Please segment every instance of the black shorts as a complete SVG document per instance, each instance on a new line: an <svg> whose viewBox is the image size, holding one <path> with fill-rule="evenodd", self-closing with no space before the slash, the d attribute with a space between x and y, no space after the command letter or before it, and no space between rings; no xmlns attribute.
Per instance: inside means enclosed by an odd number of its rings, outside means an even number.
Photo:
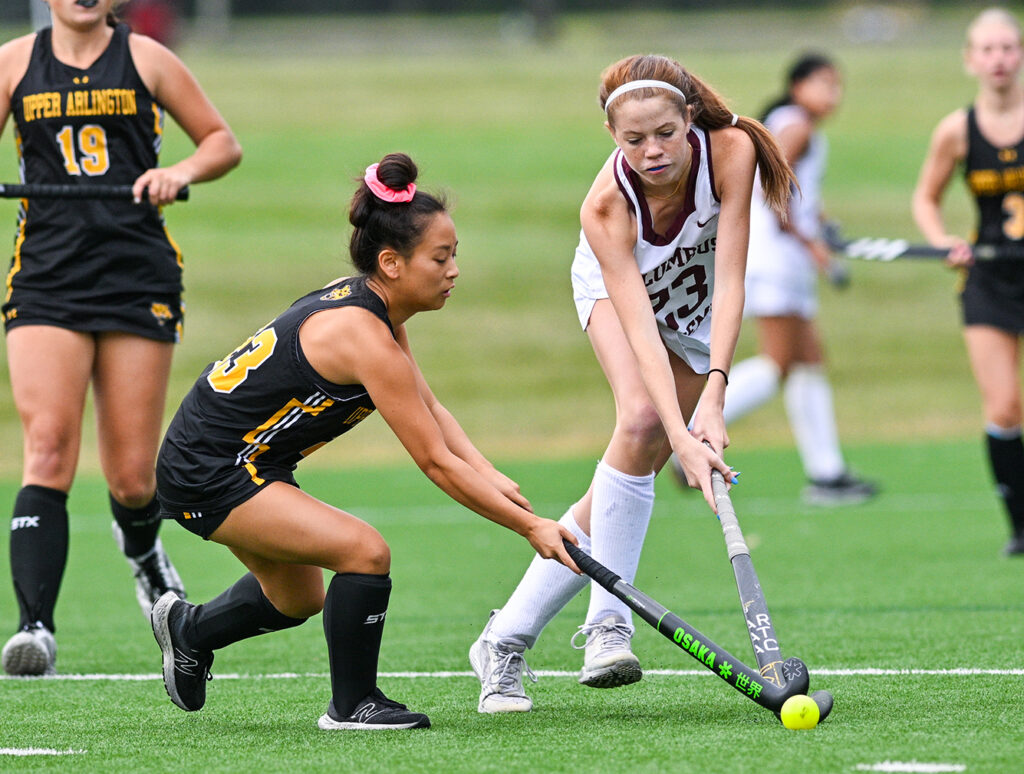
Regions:
<svg viewBox="0 0 1024 774"><path fill-rule="evenodd" d="M85 333L93 333L113 331L127 333L154 340L176 343L180 341L183 329L184 307L180 294L122 294L78 300L71 300L38 291L14 288L10 299L2 307L5 330L9 331L21 325L48 325Z"/></svg>
<svg viewBox="0 0 1024 774"><path fill-rule="evenodd" d="M964 326L977 325L991 326L1015 335L1024 334L1024 267L1008 261L1001 263L976 264L969 268L960 296Z"/></svg>
<svg viewBox="0 0 1024 774"><path fill-rule="evenodd" d="M226 519L233 509L252 498L269 483L279 481L298 487L292 473L286 469L264 468L259 471L263 484L255 485L248 471L240 466L222 469L216 479L184 489L168 483L166 462L162 456L157 465L157 496L161 505L161 518L174 520L191 532L207 540Z"/></svg>

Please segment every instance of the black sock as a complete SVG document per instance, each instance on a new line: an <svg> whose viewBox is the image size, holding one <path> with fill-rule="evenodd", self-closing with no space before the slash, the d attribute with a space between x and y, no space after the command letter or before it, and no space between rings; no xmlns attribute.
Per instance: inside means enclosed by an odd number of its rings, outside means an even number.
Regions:
<svg viewBox="0 0 1024 774"><path fill-rule="evenodd" d="M989 457L993 474L997 484L997 490L1003 501L1014 532L1021 533L1024 529L1024 443L1019 433L1013 438L1000 438L986 433Z"/></svg>
<svg viewBox="0 0 1024 774"><path fill-rule="evenodd" d="M378 659L386 613L392 585L389 575L376 575L347 573L335 575L328 586L323 614L323 623L329 651L332 692L332 706L340 719L350 716L356 705L376 688Z"/></svg>
<svg viewBox="0 0 1024 774"><path fill-rule="evenodd" d="M68 546L68 532L67 493L51 488L28 484L18 492L14 505L10 537L10 560L12 577L20 611L19 628L39 622L52 632L56 629L53 618L56 601L67 560Z"/></svg>
<svg viewBox="0 0 1024 774"><path fill-rule="evenodd" d="M154 495L150 503L141 508L130 508L121 504L114 499L113 495L108 493L111 510L115 520L122 532L124 540L123 552L126 556L134 558L142 556L151 550L154 546L161 523L159 502Z"/></svg>
<svg viewBox="0 0 1024 774"><path fill-rule="evenodd" d="M204 650L214 650L247 638L300 625L308 619L289 617L277 610L263 592L257 579L252 573L247 573L232 586L210 602L196 606L192 611L188 641L193 648Z"/></svg>

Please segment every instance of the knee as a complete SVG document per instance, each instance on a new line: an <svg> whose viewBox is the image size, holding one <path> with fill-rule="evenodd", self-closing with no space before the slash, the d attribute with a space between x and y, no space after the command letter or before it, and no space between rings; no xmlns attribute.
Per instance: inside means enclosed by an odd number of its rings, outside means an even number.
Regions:
<svg viewBox="0 0 1024 774"><path fill-rule="evenodd" d="M108 487L111 494L116 501L128 508L143 508L152 501L155 491L155 477L153 472L140 470L132 472L118 472L108 478Z"/></svg>
<svg viewBox="0 0 1024 774"><path fill-rule="evenodd" d="M1020 396L1015 392L1008 391L1001 395L989 396L985 402L985 413L987 422L1002 428L1011 428L1020 426L1022 422L1022 406Z"/></svg>
<svg viewBox="0 0 1024 774"><path fill-rule="evenodd" d="M638 449L659 451L664 439L664 431L661 419L653 406L648 402L640 402L627 407L620 413L617 423L617 428L630 445Z"/></svg>
<svg viewBox="0 0 1024 774"><path fill-rule="evenodd" d="M50 482L62 481L73 476L77 452L77 433L70 428L60 424L43 420L33 422L25 428L25 470L31 477Z"/></svg>
<svg viewBox="0 0 1024 774"><path fill-rule="evenodd" d="M369 525L363 524L357 535L341 535L337 544L330 549L327 561L323 564L323 568L340 574L353 573L373 575L383 575L389 573L391 561L390 548L378 531Z"/></svg>

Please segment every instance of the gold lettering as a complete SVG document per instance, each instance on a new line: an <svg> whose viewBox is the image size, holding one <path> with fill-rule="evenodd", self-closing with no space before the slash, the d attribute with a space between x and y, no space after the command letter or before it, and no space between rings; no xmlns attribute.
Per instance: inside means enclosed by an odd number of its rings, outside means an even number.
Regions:
<svg viewBox="0 0 1024 774"><path fill-rule="evenodd" d="M25 121L28 122L41 118L61 117L61 97L59 92L46 92L29 95L23 98L22 106Z"/></svg>

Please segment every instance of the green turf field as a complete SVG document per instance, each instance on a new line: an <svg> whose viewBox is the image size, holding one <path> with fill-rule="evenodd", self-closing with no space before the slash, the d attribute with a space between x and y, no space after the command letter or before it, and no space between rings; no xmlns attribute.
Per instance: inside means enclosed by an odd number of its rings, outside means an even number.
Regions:
<svg viewBox="0 0 1024 774"><path fill-rule="evenodd" d="M520 459L557 458L601 449L612 417L608 390L574 314L568 270L579 235L578 208L595 174L612 148L595 97L601 68L624 55L649 50L669 52L717 87L741 113L754 114L780 89L785 65L805 45L830 50L843 65L847 84L846 104L826 127L832 150L825 201L851 234L915 237L908 202L931 130L940 117L971 100L974 84L962 73L958 48L969 9L935 15L920 10L901 12L901 38L895 43L856 43L843 33L844 16L838 10L798 15L772 13L595 15L566 18L561 39L546 47L507 35L499 17L367 19L245 22L225 44L191 43L180 51L238 135L246 153L241 166L221 181L196 186L190 203L168 208L169 227L186 254L186 338L177 353L169 399L172 409L205 364L235 347L294 298L350 269L347 263L347 207L356 175L386 152L405 149L421 163L423 185L451 192L460 239L458 287L443 313L418 316L409 327L414 350L434 389L487 452ZM978 403L959 335L953 276L938 265L852 265L853 285L844 293L822 288L822 317L844 437L851 439L975 437L979 421ZM322 450L313 465L388 460L401 452L382 430L360 443ZM790 445L790 434L779 404L733 430L737 445ZM0 476L20 471L17 418L5 378L0 386ZM949 192L949 220L965 234L972 218L959 184ZM10 128L0 142L0 174L16 176ZM178 131L168 131L164 161L180 158L187 146ZM91 424L87 423L82 470L97 470ZM17 205L0 200L0 225L8 217L12 236ZM379 38L391 41L382 54L371 45ZM753 345L748 331L741 355Z"/></svg>
<svg viewBox="0 0 1024 774"><path fill-rule="evenodd" d="M189 715L170 704L158 679L159 652L135 602L129 574L110 537L102 487L91 479L74 490L71 556L58 613L59 671L102 678L1 679L0 748L74 750L74 756L0 758L0 769L88 771L395 771L440 772L529 771L848 772L887 761L957 764L972 772L1017 772L1024 731L1020 564L997 556L1004 535L996 502L985 483L980 450L972 443L857 446L851 456L861 470L885 481L885 494L871 505L828 511L804 509L795 495L800 485L795 457L787 451L735 452L734 462L744 473L734 498L785 654L803 657L812 670L812 688L828 688L837 697L833 715L812 732L787 731L766 711L738 695L641 622L634 646L647 670L666 670L625 689L598 692L575 684L582 655L567 644L587 607L582 595L548 627L529 663L545 673L531 690L536 710L525 716L481 716L475 711L478 687L465 655L492 606L502 605L530 556L526 542L450 503L414 467L349 469L301 477L307 490L350 509L377 525L392 546L394 587L381 659L383 690L432 716L432 730L350 736L321 733L314 725L328 698L325 650L319 616L302 627L238 644L218 653L205 709ZM637 584L738 657L753 660L719 528L697 496L677 492L668 479L662 481ZM163 536L196 601L210 599L242 573L227 551L169 524ZM591 472L590 461L508 465L540 512L558 514L580 492ZM11 484L0 488L3 500L14 496ZM0 588L9 586L4 562Z"/></svg>
<svg viewBox="0 0 1024 774"><path fill-rule="evenodd" d="M72 552L58 611L61 680L0 680L0 748L74 750L68 757L0 757L0 770L135 771L596 771L849 772L910 760L986 772L1018 772L1024 739L1021 564L999 558L1005 528L981 459L978 402L960 342L952 277L938 265L852 265L853 287L842 293L822 288L822 315L843 438L854 467L884 485L884 495L868 506L832 511L807 510L799 504L800 475L781 404L770 406L733 427L729 461L744 472L735 500L784 650L808 661L813 685L836 694L835 714L814 732L791 733L647 628L640 629L635 646L649 674L638 686L603 693L575 685L581 655L567 646L587 603L580 597L546 632L530 666L548 672L532 690L538 708L528 717L479 717L466 655L490 608L503 602L530 557L526 543L447 501L419 474L377 418L310 460L301 481L308 490L378 525L393 548L395 588L381 661L384 691L431 715L435 728L423 733L360 737L325 735L314 726L327 701L326 664L319 617L302 628L237 645L217 656L207 709L189 716L170 705L157 678L158 650L138 611L127 570L113 544L88 416L80 479L72 493ZM578 235L577 207L611 147L596 102L597 73L615 58L649 49L674 55L721 90L739 112L755 115L780 86L784 65L802 47L826 48L842 63L848 85L845 106L826 128L832 148L826 202L851 234L916 237L908 202L932 126L974 94L958 60L962 31L975 6L934 14L915 4L900 4L896 40L859 41L841 7L796 15L763 12L599 15L566 18L559 38L547 47L520 38L516 24L494 17L245 22L223 43L193 40L180 51L236 131L247 154L239 169L167 211L170 229L186 253L187 335L175 358L169 412L207 361L228 352L296 296L345 272L346 208L356 175L387 151L406 150L421 163L424 186L451 192L460 239L458 288L444 312L419 316L409 326L414 349L430 384L484 452L505 464L541 513L557 516L583 491L611 426L610 396L571 307L568 268ZM738 656L750 653L720 532L697 497L678 493L664 480L637 584ZM164 537L196 601L208 600L241 574L228 553L170 524ZM20 432L7 377L0 379L0 510L13 499L20 468ZM0 633L15 624L7 561L0 561ZM948 197L950 223L965 234L972 217L956 185ZM11 181L16 169L10 127L0 142L0 178ZM185 140L170 131L164 159L180 158ZM0 221L13 229L16 204L0 202ZM753 347L747 330L740 357Z"/></svg>

